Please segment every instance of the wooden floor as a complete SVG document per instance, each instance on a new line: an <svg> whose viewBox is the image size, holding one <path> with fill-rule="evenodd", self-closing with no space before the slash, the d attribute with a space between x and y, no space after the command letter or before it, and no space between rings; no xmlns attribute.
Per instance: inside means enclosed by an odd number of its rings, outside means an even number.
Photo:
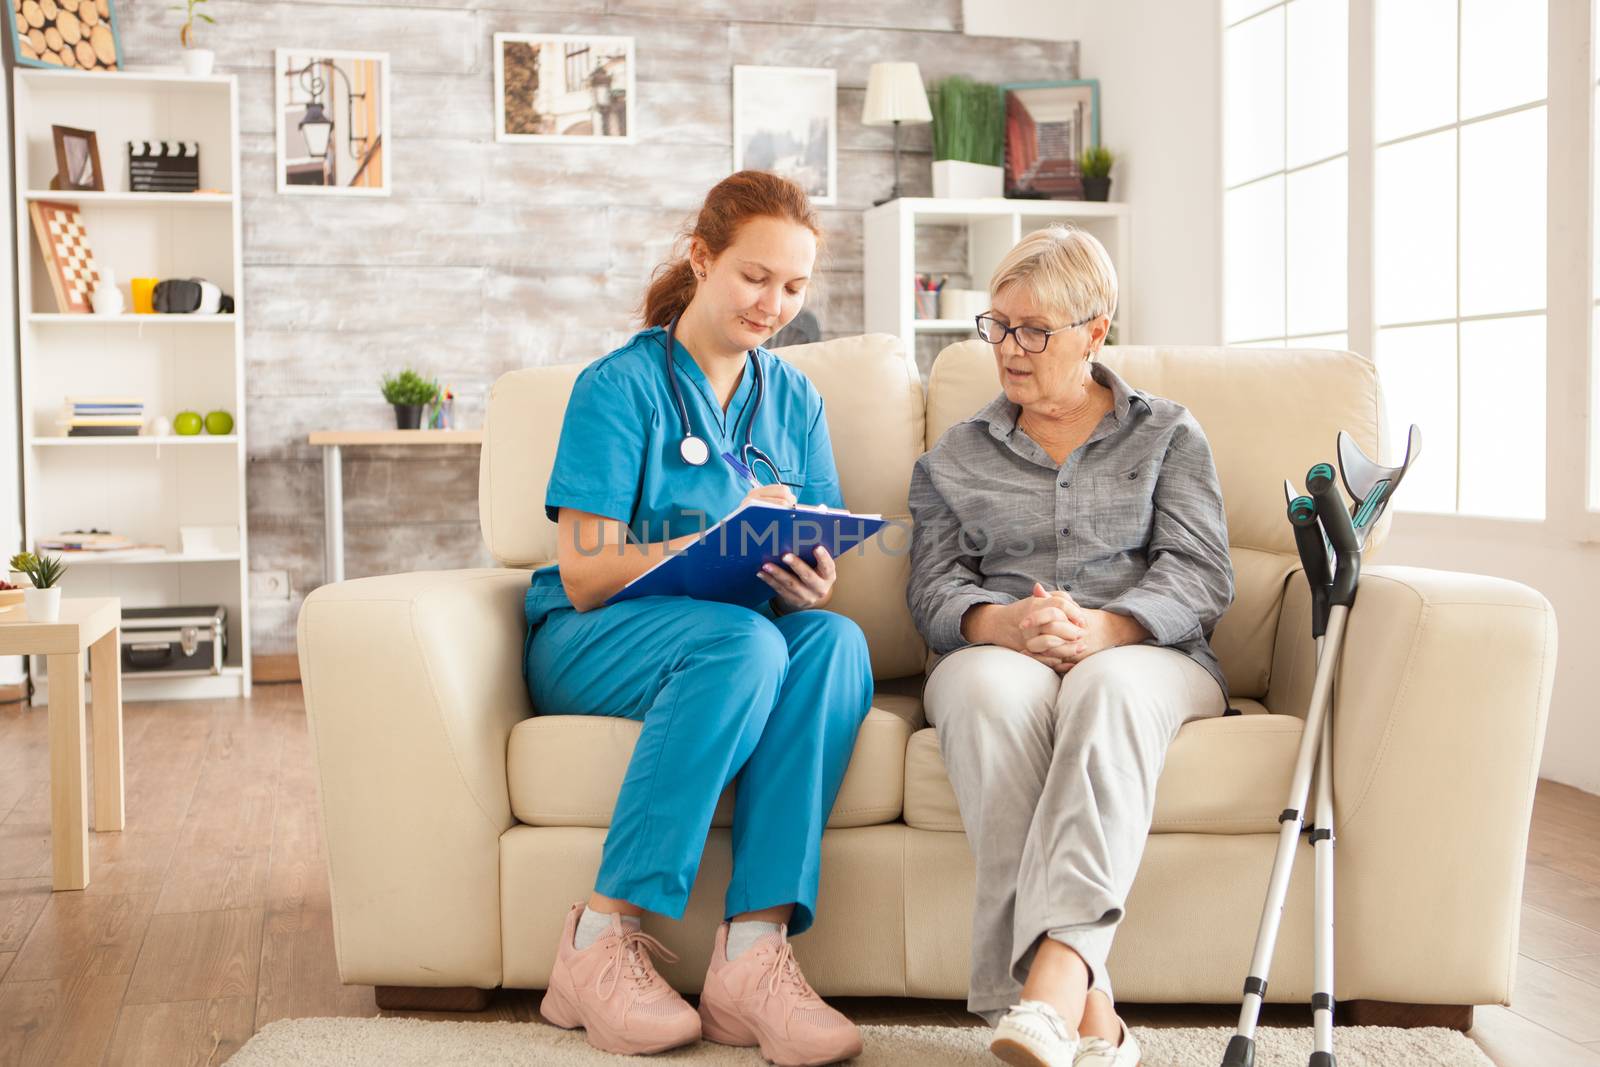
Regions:
<svg viewBox="0 0 1600 1067"><path fill-rule="evenodd" d="M198 1064L223 1062L259 1028L286 1016L377 1014L371 987L342 987L335 968L325 858L315 818L316 792L299 686L258 686L250 701L128 703L125 715L127 826L121 834L91 835L91 885L83 892L51 894L45 714L16 704L0 706L0 1064ZM1519 969L1512 1007L1478 1007L1472 1035L1501 1067L1600 1067L1600 798L1544 781L1537 794L1529 852ZM957 1001L860 999L839 1002L858 1022L977 1023ZM1233 1025L1236 1008L1121 1005L1125 1019L1143 1025ZM538 992L501 990L483 1019L535 1020ZM1274 1005L1267 1021L1304 1025L1304 1008Z"/></svg>

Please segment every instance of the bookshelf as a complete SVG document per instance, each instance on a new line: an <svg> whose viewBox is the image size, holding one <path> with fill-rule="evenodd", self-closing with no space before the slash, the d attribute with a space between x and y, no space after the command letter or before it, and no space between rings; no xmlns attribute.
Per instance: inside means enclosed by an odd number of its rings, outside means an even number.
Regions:
<svg viewBox="0 0 1600 1067"><path fill-rule="evenodd" d="M965 241L965 271L951 273L949 284L956 288L985 290L996 265L1024 234L1060 221L1092 233L1107 248L1119 277L1119 302L1113 321L1118 344L1133 343L1129 330L1131 259L1131 209L1127 203L1056 200L929 198L897 198L863 212L863 294L865 331L896 334L925 379L933 358L948 344L977 335L971 319L915 318L915 274L931 272L918 264L918 250L948 246L952 242Z"/></svg>
<svg viewBox="0 0 1600 1067"><path fill-rule="evenodd" d="M162 676L122 673L125 699L206 699L250 694L243 322L240 315L131 314L130 278L202 278L215 282L243 308L237 79L230 75L197 78L165 72L102 73L21 69L12 72L24 525L24 544L68 530L99 527L157 547L71 557L63 585L65 596L118 596L125 608L217 603L227 607L227 651L223 673ZM41 199L77 203L96 262L112 266L130 313L110 316L59 313L33 230L29 204ZM68 438L58 421L67 396L130 396L142 399L146 422L184 410L231 412L235 428L227 435ZM130 139L200 142L200 183L202 193L128 193L127 146ZM53 124L96 130L106 191L54 190ZM238 526L239 551L185 554L181 549L180 525ZM31 664L37 705L46 701L49 681L37 656Z"/></svg>

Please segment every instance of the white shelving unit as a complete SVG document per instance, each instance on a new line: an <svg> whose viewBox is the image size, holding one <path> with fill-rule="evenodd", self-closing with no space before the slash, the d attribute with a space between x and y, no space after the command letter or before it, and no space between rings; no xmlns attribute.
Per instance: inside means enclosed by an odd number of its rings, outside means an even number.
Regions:
<svg viewBox="0 0 1600 1067"><path fill-rule="evenodd" d="M117 595L125 608L219 603L227 608L227 653L223 673L161 678L123 672L124 699L215 698L250 694L243 325L240 315L61 314L56 307L28 209L36 199L77 203L97 263L111 266L126 299L131 277L202 277L217 284L243 308L237 81L233 76L189 77L174 73L103 73L18 69L13 74L25 529L25 544L71 529L103 528L160 548L72 557L62 585L66 596ZM228 435L67 438L58 422L67 396L132 395L144 400L146 421L186 410L231 412L236 428ZM218 193L127 193L127 142L131 140L197 141L200 145L200 187ZM96 131L106 192L54 190L53 123ZM238 552L186 554L181 551L180 525L238 525ZM34 657L35 704L48 699L42 659Z"/></svg>
<svg viewBox="0 0 1600 1067"><path fill-rule="evenodd" d="M1118 344L1133 343L1128 328L1132 296L1127 285L1131 264L1131 209L1127 203L993 199L898 198L863 212L864 329L901 336L907 356L917 360L925 375L929 356L919 357L919 339L934 338L938 347L976 334L972 320L922 319L915 318L915 274L931 272L917 263L918 228L959 227L966 229L966 275L953 275L949 284L959 288L984 289L1000 260L1024 234L1057 222L1068 223L1090 232L1105 245L1119 274L1119 306L1113 320Z"/></svg>

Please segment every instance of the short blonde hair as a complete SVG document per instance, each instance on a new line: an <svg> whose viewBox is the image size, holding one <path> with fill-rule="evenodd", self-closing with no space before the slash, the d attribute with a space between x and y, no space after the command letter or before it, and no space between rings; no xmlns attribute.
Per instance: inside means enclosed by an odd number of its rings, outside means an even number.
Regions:
<svg viewBox="0 0 1600 1067"><path fill-rule="evenodd" d="M1114 315L1118 297L1118 283L1115 268L1103 244L1091 234L1074 226L1056 224L1027 234L1005 255L988 283L991 302L1007 287L1021 284L1039 307L1066 317L1064 322L1077 322L1085 318Z"/></svg>

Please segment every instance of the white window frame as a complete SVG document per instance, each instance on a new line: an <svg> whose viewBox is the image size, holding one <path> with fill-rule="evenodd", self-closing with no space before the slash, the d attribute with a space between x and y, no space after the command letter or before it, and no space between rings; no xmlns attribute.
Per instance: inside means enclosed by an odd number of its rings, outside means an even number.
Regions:
<svg viewBox="0 0 1600 1067"><path fill-rule="evenodd" d="M1284 185L1284 265L1286 280L1282 310L1283 329L1282 334L1223 341L1229 345L1274 347L1280 345L1287 348L1304 347L1304 342L1330 336L1343 331L1348 339L1349 312L1347 302L1345 330L1321 330L1295 333L1290 330L1289 317L1290 291L1287 278L1292 268L1289 257L1289 179L1295 175L1341 159L1346 160L1347 176L1351 153L1349 141L1343 151L1291 166L1287 165L1289 116L1287 104L1288 82L1285 68L1284 158L1276 170L1249 178L1231 186L1223 184L1224 204L1228 194L1276 178L1282 178ZM1222 32L1263 17L1274 10L1282 9L1284 16L1283 56L1286 65L1289 57L1289 14L1290 0L1273 0L1265 6L1224 26ZM1221 54L1226 63L1225 36Z"/></svg>
<svg viewBox="0 0 1600 1067"><path fill-rule="evenodd" d="M1600 423L1600 411L1590 411L1594 308L1594 102L1596 74L1593 50L1596 0L1548 0L1546 350L1547 367L1545 517L1541 520L1487 517L1460 513L1404 512L1407 529L1426 537L1491 539L1531 547L1555 541L1600 542L1600 510L1589 506L1591 424ZM1347 336L1351 350L1371 355L1376 351L1375 284L1375 202L1376 0L1348 0L1348 286Z"/></svg>

